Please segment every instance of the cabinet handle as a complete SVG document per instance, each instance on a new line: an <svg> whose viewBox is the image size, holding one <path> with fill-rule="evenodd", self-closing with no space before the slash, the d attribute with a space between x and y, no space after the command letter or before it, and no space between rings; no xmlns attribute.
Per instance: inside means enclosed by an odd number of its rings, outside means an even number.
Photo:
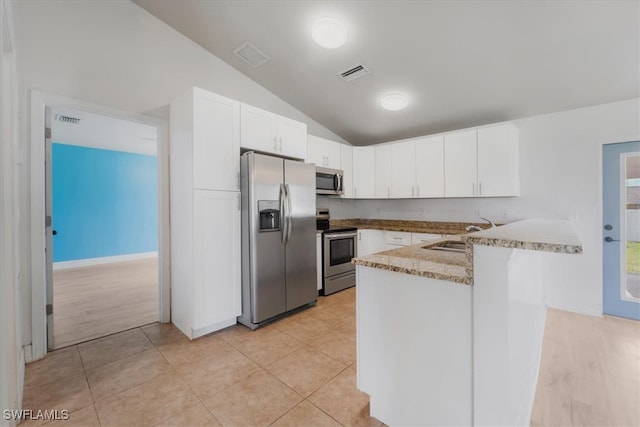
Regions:
<svg viewBox="0 0 640 427"><path fill-rule="evenodd" d="M388 187L388 198L390 198L390 187Z"/></svg>
<svg viewBox="0 0 640 427"><path fill-rule="evenodd" d="M354 198L357 198L357 187L354 186Z"/></svg>
<svg viewBox="0 0 640 427"><path fill-rule="evenodd" d="M362 236L361 232L358 232L358 239L360 242L361 238L361 234Z"/></svg>
<svg viewBox="0 0 640 427"><path fill-rule="evenodd" d="M277 137L275 136L273 137L274 145L274 151L278 151Z"/></svg>
<svg viewBox="0 0 640 427"><path fill-rule="evenodd" d="M240 211L241 209L241 195L238 195L237 198L237 210Z"/></svg>
<svg viewBox="0 0 640 427"><path fill-rule="evenodd" d="M237 188L240 189L240 172L238 172L236 173L237 183Z"/></svg>
<svg viewBox="0 0 640 427"><path fill-rule="evenodd" d="M482 184L483 183L479 182L479 195L482 195Z"/></svg>
<svg viewBox="0 0 640 427"><path fill-rule="evenodd" d="M412 197L415 197L415 188L416 187L412 186Z"/></svg>
<svg viewBox="0 0 640 427"><path fill-rule="evenodd" d="M472 195L476 195L475 184L476 183L472 183Z"/></svg>

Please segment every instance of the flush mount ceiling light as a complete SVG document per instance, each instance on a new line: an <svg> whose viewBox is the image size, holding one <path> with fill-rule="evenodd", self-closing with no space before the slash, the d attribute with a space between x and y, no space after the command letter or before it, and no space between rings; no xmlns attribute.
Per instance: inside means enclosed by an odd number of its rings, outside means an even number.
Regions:
<svg viewBox="0 0 640 427"><path fill-rule="evenodd" d="M347 34L346 28L344 26L340 21L332 18L322 18L314 22L312 29L312 39L321 46L328 49L334 49L340 47L346 42Z"/></svg>
<svg viewBox="0 0 640 427"><path fill-rule="evenodd" d="M404 94L392 93L394 94L389 94L382 97L380 104L384 109L392 111L396 111L404 109L408 104L408 99Z"/></svg>

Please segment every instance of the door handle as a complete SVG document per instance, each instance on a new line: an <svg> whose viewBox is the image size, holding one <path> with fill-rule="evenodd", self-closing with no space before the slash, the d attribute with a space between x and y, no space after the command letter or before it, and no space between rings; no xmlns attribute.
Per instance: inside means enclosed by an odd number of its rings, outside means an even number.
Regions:
<svg viewBox="0 0 640 427"><path fill-rule="evenodd" d="M608 236L607 235L604 239L604 241L609 243L610 242L619 242L620 240L613 239L612 237Z"/></svg>
<svg viewBox="0 0 640 427"><path fill-rule="evenodd" d="M56 230L52 230L52 234L53 236L57 235L57 231Z"/></svg>
<svg viewBox="0 0 640 427"><path fill-rule="evenodd" d="M612 230L613 226L609 224L606 224L604 227L605 230Z"/></svg>

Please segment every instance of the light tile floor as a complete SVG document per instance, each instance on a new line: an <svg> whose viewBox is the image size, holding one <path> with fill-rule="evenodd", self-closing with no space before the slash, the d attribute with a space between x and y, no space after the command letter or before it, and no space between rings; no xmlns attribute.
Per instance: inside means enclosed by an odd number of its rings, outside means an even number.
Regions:
<svg viewBox="0 0 640 427"><path fill-rule="evenodd" d="M24 409L70 410L70 420L48 422L52 426L231 426L382 426L381 422L369 416L369 398L356 389L355 292L353 288L328 297L319 297L318 305L254 331L240 325L191 341L172 325L152 324L52 352L43 360L27 365L24 400ZM35 421L28 421L22 425L43 424Z"/></svg>
<svg viewBox="0 0 640 427"><path fill-rule="evenodd" d="M254 331L238 325L193 341L189 340L172 325L153 324L52 352L43 360L27 365L23 408L35 410L70 410L70 420L49 422L50 426L338 426L382 426L381 422L369 416L369 398L356 389L355 294L353 288L328 297L320 297L316 306ZM532 421L533 426L604 425L640 426L640 323L611 317L598 318L549 309L539 379ZM39 424L31 421L22 425Z"/></svg>

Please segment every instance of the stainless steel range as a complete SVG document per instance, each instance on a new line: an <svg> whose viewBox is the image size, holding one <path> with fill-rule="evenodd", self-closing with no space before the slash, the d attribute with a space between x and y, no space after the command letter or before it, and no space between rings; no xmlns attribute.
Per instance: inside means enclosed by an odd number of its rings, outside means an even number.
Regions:
<svg viewBox="0 0 640 427"><path fill-rule="evenodd" d="M352 258L357 257L357 228L353 227L330 227L330 215L328 209L318 209L316 216L317 229L322 231L323 286L321 290L321 295L328 295L350 287L355 286L355 265L351 263Z"/></svg>

